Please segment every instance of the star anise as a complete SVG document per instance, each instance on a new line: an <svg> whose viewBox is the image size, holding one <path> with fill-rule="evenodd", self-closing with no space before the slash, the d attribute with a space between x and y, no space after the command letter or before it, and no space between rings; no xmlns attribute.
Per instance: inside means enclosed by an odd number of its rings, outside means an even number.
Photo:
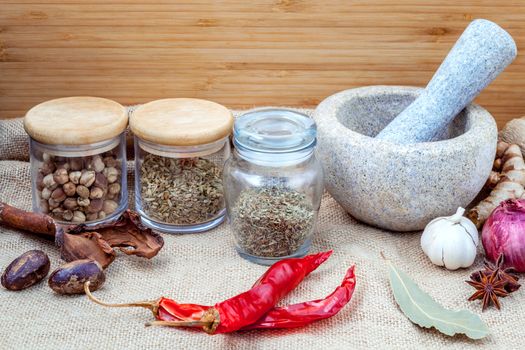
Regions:
<svg viewBox="0 0 525 350"><path fill-rule="evenodd" d="M496 271L499 279L505 280L507 282L503 288L509 293L517 291L521 286L518 282L519 278L516 271L513 267L504 268L504 254L500 254L495 264L490 263L489 261L485 260L485 269L474 273L470 277L471 279L477 282L481 281L480 275L483 274L489 276Z"/></svg>
<svg viewBox="0 0 525 350"><path fill-rule="evenodd" d="M466 282L478 290L467 300L471 301L482 298L483 302L482 310L484 311L491 303L495 305L497 309L500 309L500 305L498 297L505 297L520 288L519 279L514 268L504 268L504 257L502 253L494 265L485 260L485 267L483 270L475 272L470 276L471 280Z"/></svg>
<svg viewBox="0 0 525 350"><path fill-rule="evenodd" d="M488 276L481 271L478 272L480 281L471 280L465 282L467 283L475 288L476 288L476 292L467 300L472 302L473 300L482 299L482 312L492 303L499 311L500 307L500 303L497 297L505 297L510 294L504 288L507 282L499 278L496 270L490 275Z"/></svg>

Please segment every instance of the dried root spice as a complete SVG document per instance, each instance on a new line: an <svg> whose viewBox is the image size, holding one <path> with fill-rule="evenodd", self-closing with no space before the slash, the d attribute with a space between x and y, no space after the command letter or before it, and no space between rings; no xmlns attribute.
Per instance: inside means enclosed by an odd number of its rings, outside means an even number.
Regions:
<svg viewBox="0 0 525 350"><path fill-rule="evenodd" d="M255 256L268 257L278 257L291 255L297 251L310 235L314 227L315 212L309 200L304 194L291 189L274 186L254 189L249 189L242 191L231 212L231 221L238 245L247 253Z"/></svg>
<svg viewBox="0 0 525 350"><path fill-rule="evenodd" d="M203 158L184 158L180 159L163 157L147 153L141 167L141 189L143 210L151 219L162 222L179 225L193 224L207 221L217 216L224 207L224 196L222 182L222 169L213 162Z"/></svg>

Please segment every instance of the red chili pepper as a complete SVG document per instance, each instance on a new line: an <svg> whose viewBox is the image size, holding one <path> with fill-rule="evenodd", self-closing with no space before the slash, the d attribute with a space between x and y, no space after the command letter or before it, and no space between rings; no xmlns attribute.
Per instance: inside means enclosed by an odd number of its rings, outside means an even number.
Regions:
<svg viewBox="0 0 525 350"><path fill-rule="evenodd" d="M329 295L325 298L281 307L275 307L253 324L243 327L242 330L262 329L293 328L299 327L324 319L331 317L338 313L351 299L356 285L355 270L355 266L352 266L347 272L341 284ZM158 319L169 321L197 321L201 319L203 315L210 307L196 304L180 304L168 299L164 299L161 303L167 302L159 310Z"/></svg>
<svg viewBox="0 0 525 350"><path fill-rule="evenodd" d="M335 289L330 295L323 299L294 304L282 307L275 307L260 319L256 322L243 328L243 330L258 329L293 328L300 327L313 322L331 317L339 312L350 300L353 294L355 288L356 282L354 270L356 266L352 266L347 272L340 286Z"/></svg>
<svg viewBox="0 0 525 350"><path fill-rule="evenodd" d="M328 251L299 258L285 259L278 262L271 266L267 271L255 284L251 289L232 298L217 304L213 307L206 310L199 321L180 322L161 319L150 324L171 326L202 327L207 332L211 334L234 332L255 322L273 308L276 303L296 287L308 274L314 270L330 256L333 251ZM150 309L158 319L165 316L177 304L164 297L156 301L127 304L106 304L94 298L89 291L89 283L86 283L85 288L86 293L91 300L105 306L119 307L138 306ZM192 304L193 306L176 310L185 318L200 312L200 306Z"/></svg>

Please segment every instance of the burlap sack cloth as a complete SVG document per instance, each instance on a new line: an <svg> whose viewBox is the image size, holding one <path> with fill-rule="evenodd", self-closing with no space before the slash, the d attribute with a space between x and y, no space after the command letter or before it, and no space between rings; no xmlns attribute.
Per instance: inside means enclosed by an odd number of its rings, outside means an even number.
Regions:
<svg viewBox="0 0 525 350"><path fill-rule="evenodd" d="M299 329L238 332L234 334L210 336L197 330L162 328L158 327L144 328L144 322L152 319L151 312L141 309L107 309L89 302L85 296L61 296L54 293L45 282L20 292L13 292L0 288L0 348L51 349L179 349L223 348L228 349L262 349L441 348L445 346L456 348L523 348L525 344L525 302L523 289L502 300L502 311L491 308L482 313L479 302L466 302L474 290L464 282L472 271L481 267L483 258L480 253L473 267L452 272L431 264L419 247L420 233L391 233L359 223L346 213L329 195L324 195L317 231L311 252L334 249L334 255L298 287L283 303L299 302L323 297L339 285L348 267L357 264L357 287L352 301L335 317ZM180 301L212 305L248 289L266 269L239 258L233 247L232 235L226 223L217 228L202 234L164 235L165 245L159 255L151 260L120 255L108 269L106 285L94 294L105 301L119 302L154 299L164 295ZM421 287L447 308L468 309L480 315L491 330L491 335L483 340L473 341L464 336L448 337L432 329L423 329L411 323L398 308L389 287L385 263L380 257L381 251L399 267L407 272ZM31 210L31 200L27 140L20 120L0 122L0 200L27 210ZM16 257L29 249L40 249L48 253L54 269L62 263L57 250L50 242L0 226L0 267L4 268Z"/></svg>

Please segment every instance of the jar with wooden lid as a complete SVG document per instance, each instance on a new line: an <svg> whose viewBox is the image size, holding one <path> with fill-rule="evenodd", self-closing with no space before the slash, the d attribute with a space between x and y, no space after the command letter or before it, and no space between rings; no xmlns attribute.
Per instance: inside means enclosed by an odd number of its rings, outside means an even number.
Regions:
<svg viewBox="0 0 525 350"><path fill-rule="evenodd" d="M125 132L128 121L126 108L114 101L96 97L67 97L52 100L39 104L28 111L24 119L24 127L30 138L30 154L33 202L33 211L49 214L60 224L84 224L91 226L115 220L126 210L128 203L126 171L126 145Z"/></svg>
<svg viewBox="0 0 525 350"><path fill-rule="evenodd" d="M135 136L135 205L145 225L158 230L171 233L190 233L208 230L220 224L224 219L225 214L224 193L222 182L222 171L224 162L228 158L230 150L229 136L233 125L233 116L227 108L214 102L199 99L183 98L173 98L154 101L141 106L134 111L130 118L130 127Z"/></svg>

